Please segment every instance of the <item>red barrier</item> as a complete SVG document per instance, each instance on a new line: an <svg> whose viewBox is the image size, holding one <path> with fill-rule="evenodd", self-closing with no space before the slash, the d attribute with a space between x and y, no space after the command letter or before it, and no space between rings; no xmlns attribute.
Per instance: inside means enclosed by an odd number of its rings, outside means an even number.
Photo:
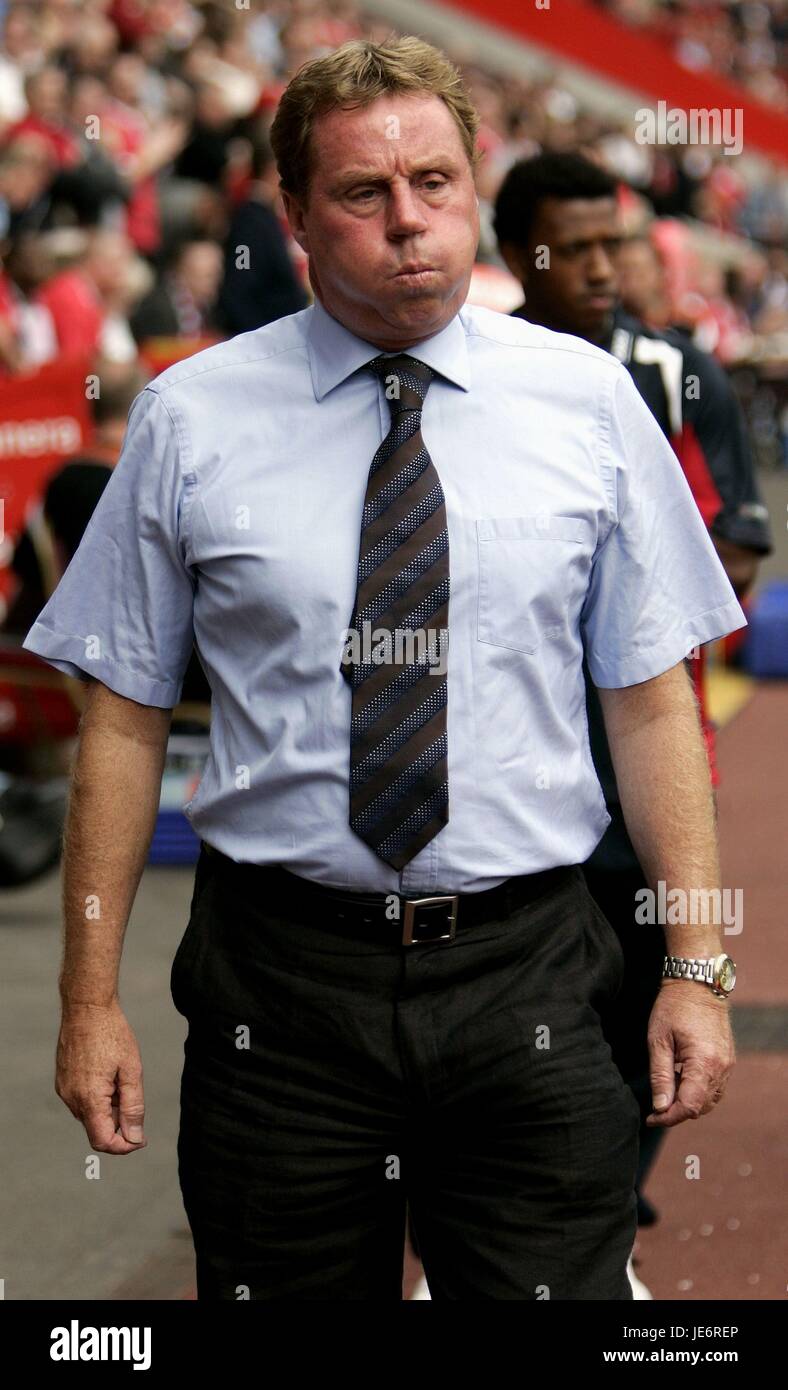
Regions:
<svg viewBox="0 0 788 1390"><path fill-rule="evenodd" d="M453 0L449 7L502 29L597 74L604 75L647 98L665 101L669 108L693 109L742 108L745 152L758 152L788 164L788 116L757 101L743 88L716 74L690 71L680 65L656 38L626 27L593 5L573 0L542 0L550 8L539 8L536 0Z"/></svg>
<svg viewBox="0 0 788 1390"><path fill-rule="evenodd" d="M141 360L156 376L168 367L224 340L222 336L214 333L190 337L179 335L150 337L141 343L139 349Z"/></svg>
<svg viewBox="0 0 788 1390"><path fill-rule="evenodd" d="M3 502L3 528L5 537L14 539L23 527L29 508L39 497L49 478L65 459L84 447L91 433L89 402L86 398L86 380L91 364L89 357L73 356L66 360L46 365L35 372L0 380L0 498ZM6 594L9 581L9 570L0 568L0 590Z"/></svg>

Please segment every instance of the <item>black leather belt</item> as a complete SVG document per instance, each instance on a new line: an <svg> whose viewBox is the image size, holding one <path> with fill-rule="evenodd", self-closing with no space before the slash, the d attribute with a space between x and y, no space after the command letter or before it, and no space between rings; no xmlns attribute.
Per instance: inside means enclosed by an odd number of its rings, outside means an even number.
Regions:
<svg viewBox="0 0 788 1390"><path fill-rule="evenodd" d="M285 917L300 910L311 918L310 923L344 935L363 936L407 946L454 939L458 928L504 919L527 904L568 885L577 874L578 866L565 866L510 878L490 889L474 893L409 897L396 893L361 893L323 885L296 875L279 865L260 865L236 862L203 840L203 850L211 867L248 887L251 901L262 901L268 910Z"/></svg>

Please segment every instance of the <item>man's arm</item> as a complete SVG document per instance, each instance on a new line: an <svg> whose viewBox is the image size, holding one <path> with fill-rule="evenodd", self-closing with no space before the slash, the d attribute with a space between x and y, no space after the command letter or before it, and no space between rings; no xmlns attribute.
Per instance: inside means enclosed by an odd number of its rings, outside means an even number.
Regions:
<svg viewBox="0 0 788 1390"><path fill-rule="evenodd" d="M730 377L716 360L691 344L681 343L686 381L694 373L698 390L685 394L684 407L686 422L679 453L683 466L688 467L690 484L698 491L701 510L710 528L711 538L737 597L743 598L754 583L761 560L773 550L768 514L760 493L745 419ZM714 493L717 497L718 509L710 510Z"/></svg>
<svg viewBox="0 0 788 1390"><path fill-rule="evenodd" d="M63 881L64 951L60 980L62 1019L57 1055L56 1092L84 1125L93 1149L121 1154L144 1146L142 1072L137 1044L118 1001L118 974L125 930L148 853L159 805L161 781L172 710L144 705L117 694L95 680L88 687L71 781L64 837Z"/></svg>
<svg viewBox="0 0 788 1390"><path fill-rule="evenodd" d="M661 675L634 686L615 689L598 689L625 820L636 853L653 891L664 880L667 892L675 888L712 890L720 886L714 811L708 764L693 693L683 661ZM710 1110L721 1095L735 1059L727 1002L696 981L664 980L648 1025L654 1110L653 1123L672 1125ZM665 925L668 954L690 957L710 957L722 953L721 924L695 925ZM674 1071L681 1064L681 1081L677 1092ZM632 931L637 931L633 907Z"/></svg>

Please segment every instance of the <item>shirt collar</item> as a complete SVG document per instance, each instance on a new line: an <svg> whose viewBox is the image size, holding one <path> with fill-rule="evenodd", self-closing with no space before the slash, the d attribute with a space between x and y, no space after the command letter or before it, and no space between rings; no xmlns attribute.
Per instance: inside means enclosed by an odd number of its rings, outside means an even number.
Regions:
<svg viewBox="0 0 788 1390"><path fill-rule="evenodd" d="M315 397L319 401L330 391L362 366L381 354L381 349L355 335L328 312L319 300L315 299L307 332L307 345ZM410 349L411 354L431 367L464 391L470 387L470 367L465 328L460 311L441 331Z"/></svg>

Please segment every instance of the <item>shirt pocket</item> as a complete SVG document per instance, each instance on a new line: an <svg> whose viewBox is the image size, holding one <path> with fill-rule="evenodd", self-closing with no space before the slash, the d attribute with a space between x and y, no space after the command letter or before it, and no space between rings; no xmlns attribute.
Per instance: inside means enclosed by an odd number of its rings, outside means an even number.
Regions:
<svg viewBox="0 0 788 1390"><path fill-rule="evenodd" d="M477 519L476 524L478 555L478 589L477 636L479 641L529 654L535 653L546 639L560 636L565 630L572 597L582 565L590 527L583 519L563 516L536 514L514 517Z"/></svg>

